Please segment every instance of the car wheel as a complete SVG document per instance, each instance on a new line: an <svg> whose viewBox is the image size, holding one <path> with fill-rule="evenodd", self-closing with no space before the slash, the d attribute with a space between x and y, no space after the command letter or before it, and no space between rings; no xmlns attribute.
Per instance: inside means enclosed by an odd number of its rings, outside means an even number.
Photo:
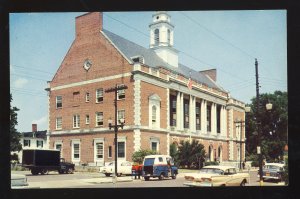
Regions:
<svg viewBox="0 0 300 199"><path fill-rule="evenodd" d="M243 180L240 185L241 186L245 186L246 182L246 180Z"/></svg>
<svg viewBox="0 0 300 199"><path fill-rule="evenodd" d="M145 179L145 181L149 181L149 177L144 177Z"/></svg>
<svg viewBox="0 0 300 199"><path fill-rule="evenodd" d="M43 175L48 174L48 170L47 169L43 169L40 171L41 175Z"/></svg>
<svg viewBox="0 0 300 199"><path fill-rule="evenodd" d="M122 174L123 173L117 173L117 177L120 177Z"/></svg>
<svg viewBox="0 0 300 199"><path fill-rule="evenodd" d="M159 180L163 180L164 178L164 176L162 172L159 177Z"/></svg>
<svg viewBox="0 0 300 199"><path fill-rule="evenodd" d="M59 170L58 172L59 174L63 174L65 172L63 170Z"/></svg>
<svg viewBox="0 0 300 199"><path fill-rule="evenodd" d="M176 175L177 176L175 173L172 177L172 179L176 179Z"/></svg>
<svg viewBox="0 0 300 199"><path fill-rule="evenodd" d="M33 169L31 171L32 175L38 175L39 172L37 170Z"/></svg>
<svg viewBox="0 0 300 199"><path fill-rule="evenodd" d="M108 177L112 174L109 173L105 173L105 176Z"/></svg>
<svg viewBox="0 0 300 199"><path fill-rule="evenodd" d="M72 168L68 168L67 173L69 174L73 174L74 173L74 169Z"/></svg>

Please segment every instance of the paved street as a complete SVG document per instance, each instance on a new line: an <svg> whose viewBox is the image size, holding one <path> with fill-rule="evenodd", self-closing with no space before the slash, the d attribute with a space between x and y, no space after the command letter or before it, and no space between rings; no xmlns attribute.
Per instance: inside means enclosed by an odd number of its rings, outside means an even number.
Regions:
<svg viewBox="0 0 300 199"><path fill-rule="evenodd" d="M121 187L125 188L150 187L186 187L183 185L184 181L184 174L182 171L175 180L171 179L165 179L161 181L156 178L145 181L141 179L134 179L130 176L126 176L118 177L117 183L113 183L113 177L106 177L102 174L99 173L85 172L84 173L76 172L73 174L63 174L61 175L56 172L51 172L47 175L40 175L34 176L28 171L13 171L13 173L21 173L26 175L29 183L29 188L104 188ZM245 186L259 186L257 174L257 170L250 170L250 183ZM280 186L284 185L283 183L271 182L264 182L264 186Z"/></svg>

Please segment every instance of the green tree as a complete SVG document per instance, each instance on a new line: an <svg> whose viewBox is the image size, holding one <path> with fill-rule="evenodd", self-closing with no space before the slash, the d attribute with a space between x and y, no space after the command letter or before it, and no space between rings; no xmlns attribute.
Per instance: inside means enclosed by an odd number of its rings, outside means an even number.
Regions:
<svg viewBox="0 0 300 199"><path fill-rule="evenodd" d="M145 156L149 155L153 155L157 154L157 152L150 150L140 149L140 150L133 153L132 157L132 161L138 163L138 164L142 164L143 161Z"/></svg>
<svg viewBox="0 0 300 199"><path fill-rule="evenodd" d="M179 146L178 147L177 156L177 160L179 164L179 166L183 166L183 167L187 166L189 168L196 167L194 168L199 168L199 164L200 162L199 160L203 161L205 158L205 153L204 146L197 141L198 140L194 140L190 143L189 141L181 141Z"/></svg>
<svg viewBox="0 0 300 199"><path fill-rule="evenodd" d="M170 145L170 155L174 160L174 164L178 166L178 154L177 145L173 143Z"/></svg>
<svg viewBox="0 0 300 199"><path fill-rule="evenodd" d="M13 107L10 105L10 151L17 151L19 152L22 148L22 146L20 142L20 137L21 137L20 133L16 130L15 126L18 124L17 117L17 111L19 111L20 110L16 107ZM10 95L10 103L12 102L12 95Z"/></svg>
<svg viewBox="0 0 300 199"><path fill-rule="evenodd" d="M266 93L260 95L259 117L261 130L261 149L263 154L268 161L276 161L279 157L283 158L283 150L286 143L287 145L287 122L288 118L287 109L287 92L276 91L272 94ZM246 148L248 158L252 153L252 155L257 153L256 149L258 140L257 124L256 120L257 112L256 101L256 97L254 97L251 104L247 105L251 107L251 112L246 115ZM265 105L269 102L273 104L272 111L266 111Z"/></svg>

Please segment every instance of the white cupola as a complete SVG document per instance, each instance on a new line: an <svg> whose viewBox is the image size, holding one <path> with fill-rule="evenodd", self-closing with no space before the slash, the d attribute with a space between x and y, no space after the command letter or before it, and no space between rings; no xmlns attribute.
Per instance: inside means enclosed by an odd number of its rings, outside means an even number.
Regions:
<svg viewBox="0 0 300 199"><path fill-rule="evenodd" d="M175 67L178 67L178 52L177 50L173 48L174 42L174 32L173 34L174 27L170 22L171 17L170 16L166 11L157 11L152 16L152 22L149 26L150 30L150 48L154 50L159 57L169 64Z"/></svg>

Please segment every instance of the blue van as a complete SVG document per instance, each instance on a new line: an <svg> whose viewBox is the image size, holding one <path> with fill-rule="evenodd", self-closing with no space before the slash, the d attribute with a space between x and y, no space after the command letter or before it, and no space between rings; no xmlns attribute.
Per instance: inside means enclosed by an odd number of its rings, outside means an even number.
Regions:
<svg viewBox="0 0 300 199"><path fill-rule="evenodd" d="M175 165L174 167L174 162L172 157L167 155L149 155L145 157L143 162L142 175L147 182L151 178L149 177L156 178L156 177L161 180L165 178L170 177L175 180L178 173L178 169Z"/></svg>

